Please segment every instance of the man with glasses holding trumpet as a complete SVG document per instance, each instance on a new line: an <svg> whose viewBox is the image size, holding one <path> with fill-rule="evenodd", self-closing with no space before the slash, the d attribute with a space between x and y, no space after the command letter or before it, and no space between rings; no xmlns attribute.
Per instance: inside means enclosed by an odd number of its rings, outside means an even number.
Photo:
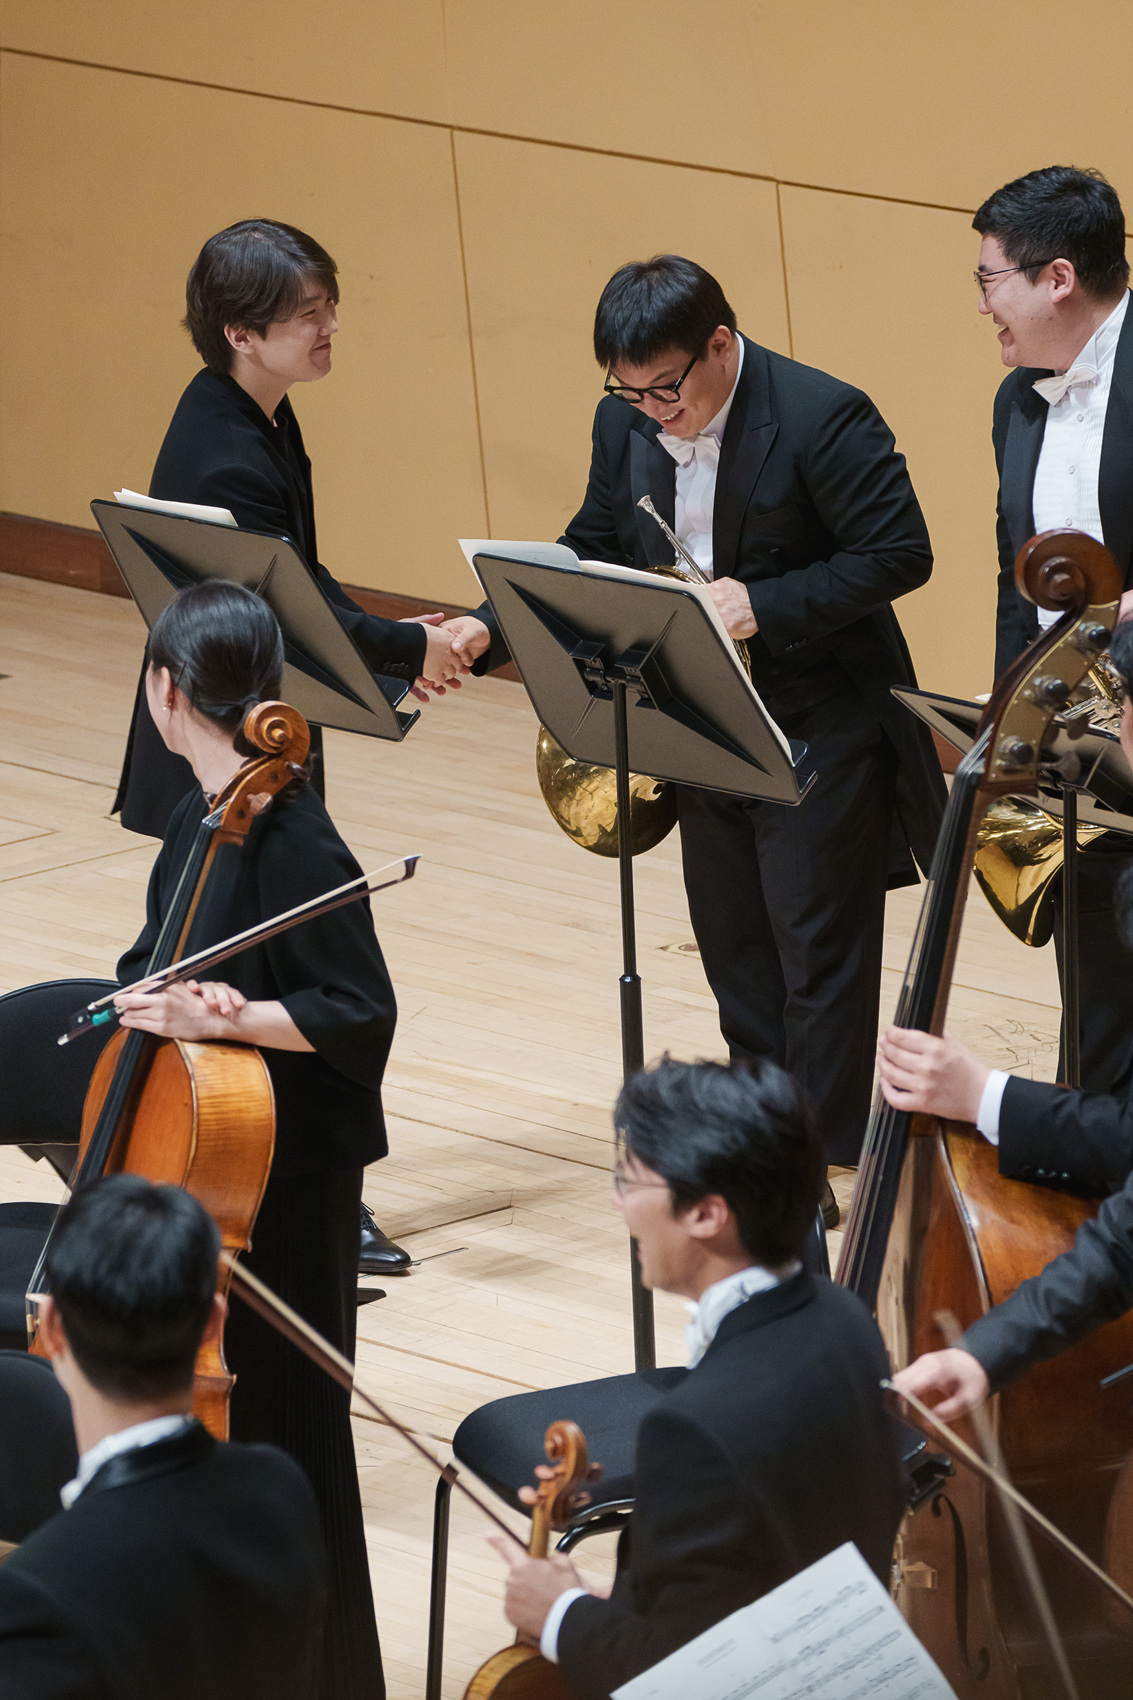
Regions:
<svg viewBox="0 0 1133 1700"><path fill-rule="evenodd" d="M591 473L585 498L563 539L581 558L656 569L672 554L657 515L703 571L729 636L746 642L754 686L787 736L806 742L817 779L798 809L678 787L684 875L693 927L732 1057L768 1057L796 1076L815 1105L830 1164L855 1165L869 1109L886 886L916 883L913 855L927 869L943 807L944 785L928 734L891 697L890 686L913 681L912 665L890 603L928 580L933 562L925 524L894 438L868 396L844 383L769 351L737 333L735 315L716 280L691 260L665 254L620 268L601 293L594 329L594 354L608 375L594 421ZM454 652L481 672L505 658L488 610L449 623Z"/></svg>
<svg viewBox="0 0 1133 1700"><path fill-rule="evenodd" d="M975 277L980 294L979 311L995 321L1003 364L1013 369L998 389L993 415L993 442L999 479L997 522L999 573L995 674L998 678L1036 636L1059 617L1024 600L1015 589L1014 562L1020 547L1037 532L1069 526L1085 531L1111 549L1128 588L1133 557L1133 319L1127 314L1129 266L1125 255L1125 222L1118 197L1100 173L1057 165L1032 172L998 189L977 211L972 225L982 238ZM1078 853L1081 1085L1093 1091L1125 1095L1133 1081L1133 1034L1127 1014L1133 1003L1133 957L1121 942L1114 918L1115 887L1122 872L1133 865L1128 838L1109 833ZM1058 890L1054 933L1061 975L1061 894Z"/></svg>

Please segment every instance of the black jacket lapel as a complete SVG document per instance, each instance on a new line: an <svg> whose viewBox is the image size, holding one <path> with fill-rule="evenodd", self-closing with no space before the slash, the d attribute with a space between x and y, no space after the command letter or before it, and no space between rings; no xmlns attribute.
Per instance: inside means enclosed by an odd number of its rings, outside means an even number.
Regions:
<svg viewBox="0 0 1133 1700"><path fill-rule="evenodd" d="M1000 493L1001 508L1007 525L1013 550L1017 552L1034 533L1033 490L1049 406L1031 387L1037 372L1029 371L1025 374L1026 386L1020 396L1013 400L1004 446Z"/></svg>
<svg viewBox="0 0 1133 1700"><path fill-rule="evenodd" d="M644 429L632 428L629 441L631 498L634 505L634 517L646 560L652 569L672 564L674 551L655 520L636 505L642 496L649 495L657 511L671 528L675 528L675 482L676 462L657 442L660 427L650 420Z"/></svg>
<svg viewBox="0 0 1133 1700"><path fill-rule="evenodd" d="M1099 470L1099 506L1104 541L1115 557L1124 582L1128 585L1133 556L1133 309L1127 309L1117 345L1111 387L1106 413Z"/></svg>
<svg viewBox="0 0 1133 1700"><path fill-rule="evenodd" d="M157 1476L192 1467L210 1456L217 1444L200 1423L195 1421L184 1430L166 1439L113 1456L99 1468L83 1490L83 1496L145 1481Z"/></svg>
<svg viewBox="0 0 1133 1700"><path fill-rule="evenodd" d="M713 514L713 573L716 578L734 575L744 515L757 480L779 428L772 417L768 361L764 349L744 339L744 362L722 441Z"/></svg>

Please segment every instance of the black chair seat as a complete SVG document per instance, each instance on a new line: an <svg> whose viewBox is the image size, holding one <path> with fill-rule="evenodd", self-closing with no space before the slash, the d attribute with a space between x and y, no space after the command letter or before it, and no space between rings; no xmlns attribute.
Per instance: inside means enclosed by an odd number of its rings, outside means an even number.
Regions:
<svg viewBox="0 0 1133 1700"><path fill-rule="evenodd" d="M592 1506L632 1498L633 1465L637 1431L643 1417L666 1391L688 1375L684 1368L663 1368L501 1398L477 1409L461 1422L453 1438L453 1455L513 1508L530 1516L530 1509L518 1498L518 1488L535 1483L535 1466L546 1462L543 1440L548 1425L561 1418L575 1421L586 1438L590 1461L604 1466L601 1478L589 1487Z"/></svg>
<svg viewBox="0 0 1133 1700"><path fill-rule="evenodd" d="M107 980L71 979L40 983L0 995L0 1078L5 1084L0 1106L0 1143L36 1146L78 1142L83 1103L90 1078L102 1049L117 1028L112 1023L61 1049L56 1042L72 1012L113 989L115 982Z"/></svg>
<svg viewBox="0 0 1133 1700"><path fill-rule="evenodd" d="M27 1338L24 1302L34 1268L54 1220L57 1208L54 1204L32 1202L0 1204L0 1350L26 1349Z"/></svg>
<svg viewBox="0 0 1133 1700"><path fill-rule="evenodd" d="M78 1459L69 1400L46 1360L30 1356L26 1351L0 1351L0 1540L20 1543L60 1509L59 1490L77 1473Z"/></svg>

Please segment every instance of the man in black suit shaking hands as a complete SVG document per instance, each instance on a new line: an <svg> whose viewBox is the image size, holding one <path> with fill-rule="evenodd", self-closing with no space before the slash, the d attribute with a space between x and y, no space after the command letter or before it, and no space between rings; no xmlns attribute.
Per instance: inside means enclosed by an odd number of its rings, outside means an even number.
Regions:
<svg viewBox="0 0 1133 1700"><path fill-rule="evenodd" d="M731 637L749 641L754 685L787 736L806 742L817 780L798 809L685 787L678 793L682 852L692 924L732 1056L773 1058L801 1081L815 1104L830 1163L856 1164L869 1106L878 1009L885 888L917 881L912 856L927 870L942 813L945 788L929 735L890 695L890 686L913 682L912 664L890 603L926 582L933 566L928 534L901 455L876 407L861 391L759 346L736 332L736 317L715 278L686 258L663 256L623 267L607 284L597 308L593 347L608 380L594 420L592 464L585 500L563 538L581 558L652 568L670 562L672 551L654 520L636 505L646 494L712 580L711 593ZM483 670L502 658L488 623L468 617L449 624L456 650Z"/></svg>
<svg viewBox="0 0 1133 1700"><path fill-rule="evenodd" d="M0 1570L0 1693L11 1700L67 1695L92 1700L306 1700L314 1689L326 1594L325 1560L314 1495L299 1465L275 1447L219 1444L191 1417L194 1365L200 1340L219 1329L224 1303L215 1293L219 1236L204 1208L181 1189L120 1174L94 1183L66 1206L49 1246L47 1269L51 1291L40 1316L43 1341L72 1407L80 1458L78 1476L62 1490L65 1509L33 1533Z"/></svg>
<svg viewBox="0 0 1133 1700"><path fill-rule="evenodd" d="M644 1283L687 1298L689 1371L644 1417L637 1438L633 1519L619 1547L617 1574L609 1599L586 1590L568 1557L534 1560L506 1536L491 1539L510 1565L506 1606L510 1620L559 1665L577 1700L602 1700L621 1684L848 1540L885 1581L904 1502L894 1432L878 1386L888 1363L878 1329L863 1304L848 1290L805 1272L800 1260L824 1173L824 1152L795 1084L772 1063L684 1065L667 1060L627 1082L615 1110L620 1156L615 1172L616 1201L639 1245Z"/></svg>

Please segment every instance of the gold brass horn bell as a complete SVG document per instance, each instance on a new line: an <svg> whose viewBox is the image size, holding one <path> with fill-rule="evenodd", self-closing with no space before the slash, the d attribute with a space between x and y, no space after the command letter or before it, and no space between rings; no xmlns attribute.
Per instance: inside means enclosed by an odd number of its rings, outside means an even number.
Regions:
<svg viewBox="0 0 1133 1700"><path fill-rule="evenodd" d="M1064 864L1062 822L1029 800L1008 796L992 801L980 825L973 874L994 912L1021 943L1040 948L1051 939L1054 922L1054 883ZM1106 830L1100 826L1088 825L1077 828L1078 845L1084 847Z"/></svg>
<svg viewBox="0 0 1133 1700"><path fill-rule="evenodd" d="M574 759L543 726L539 728L536 752L537 779L545 802L557 824L575 843L596 854L611 857L619 855L619 829L614 770ZM676 797L674 786L639 774L630 775L630 822L631 854L638 855L658 845L677 822Z"/></svg>

